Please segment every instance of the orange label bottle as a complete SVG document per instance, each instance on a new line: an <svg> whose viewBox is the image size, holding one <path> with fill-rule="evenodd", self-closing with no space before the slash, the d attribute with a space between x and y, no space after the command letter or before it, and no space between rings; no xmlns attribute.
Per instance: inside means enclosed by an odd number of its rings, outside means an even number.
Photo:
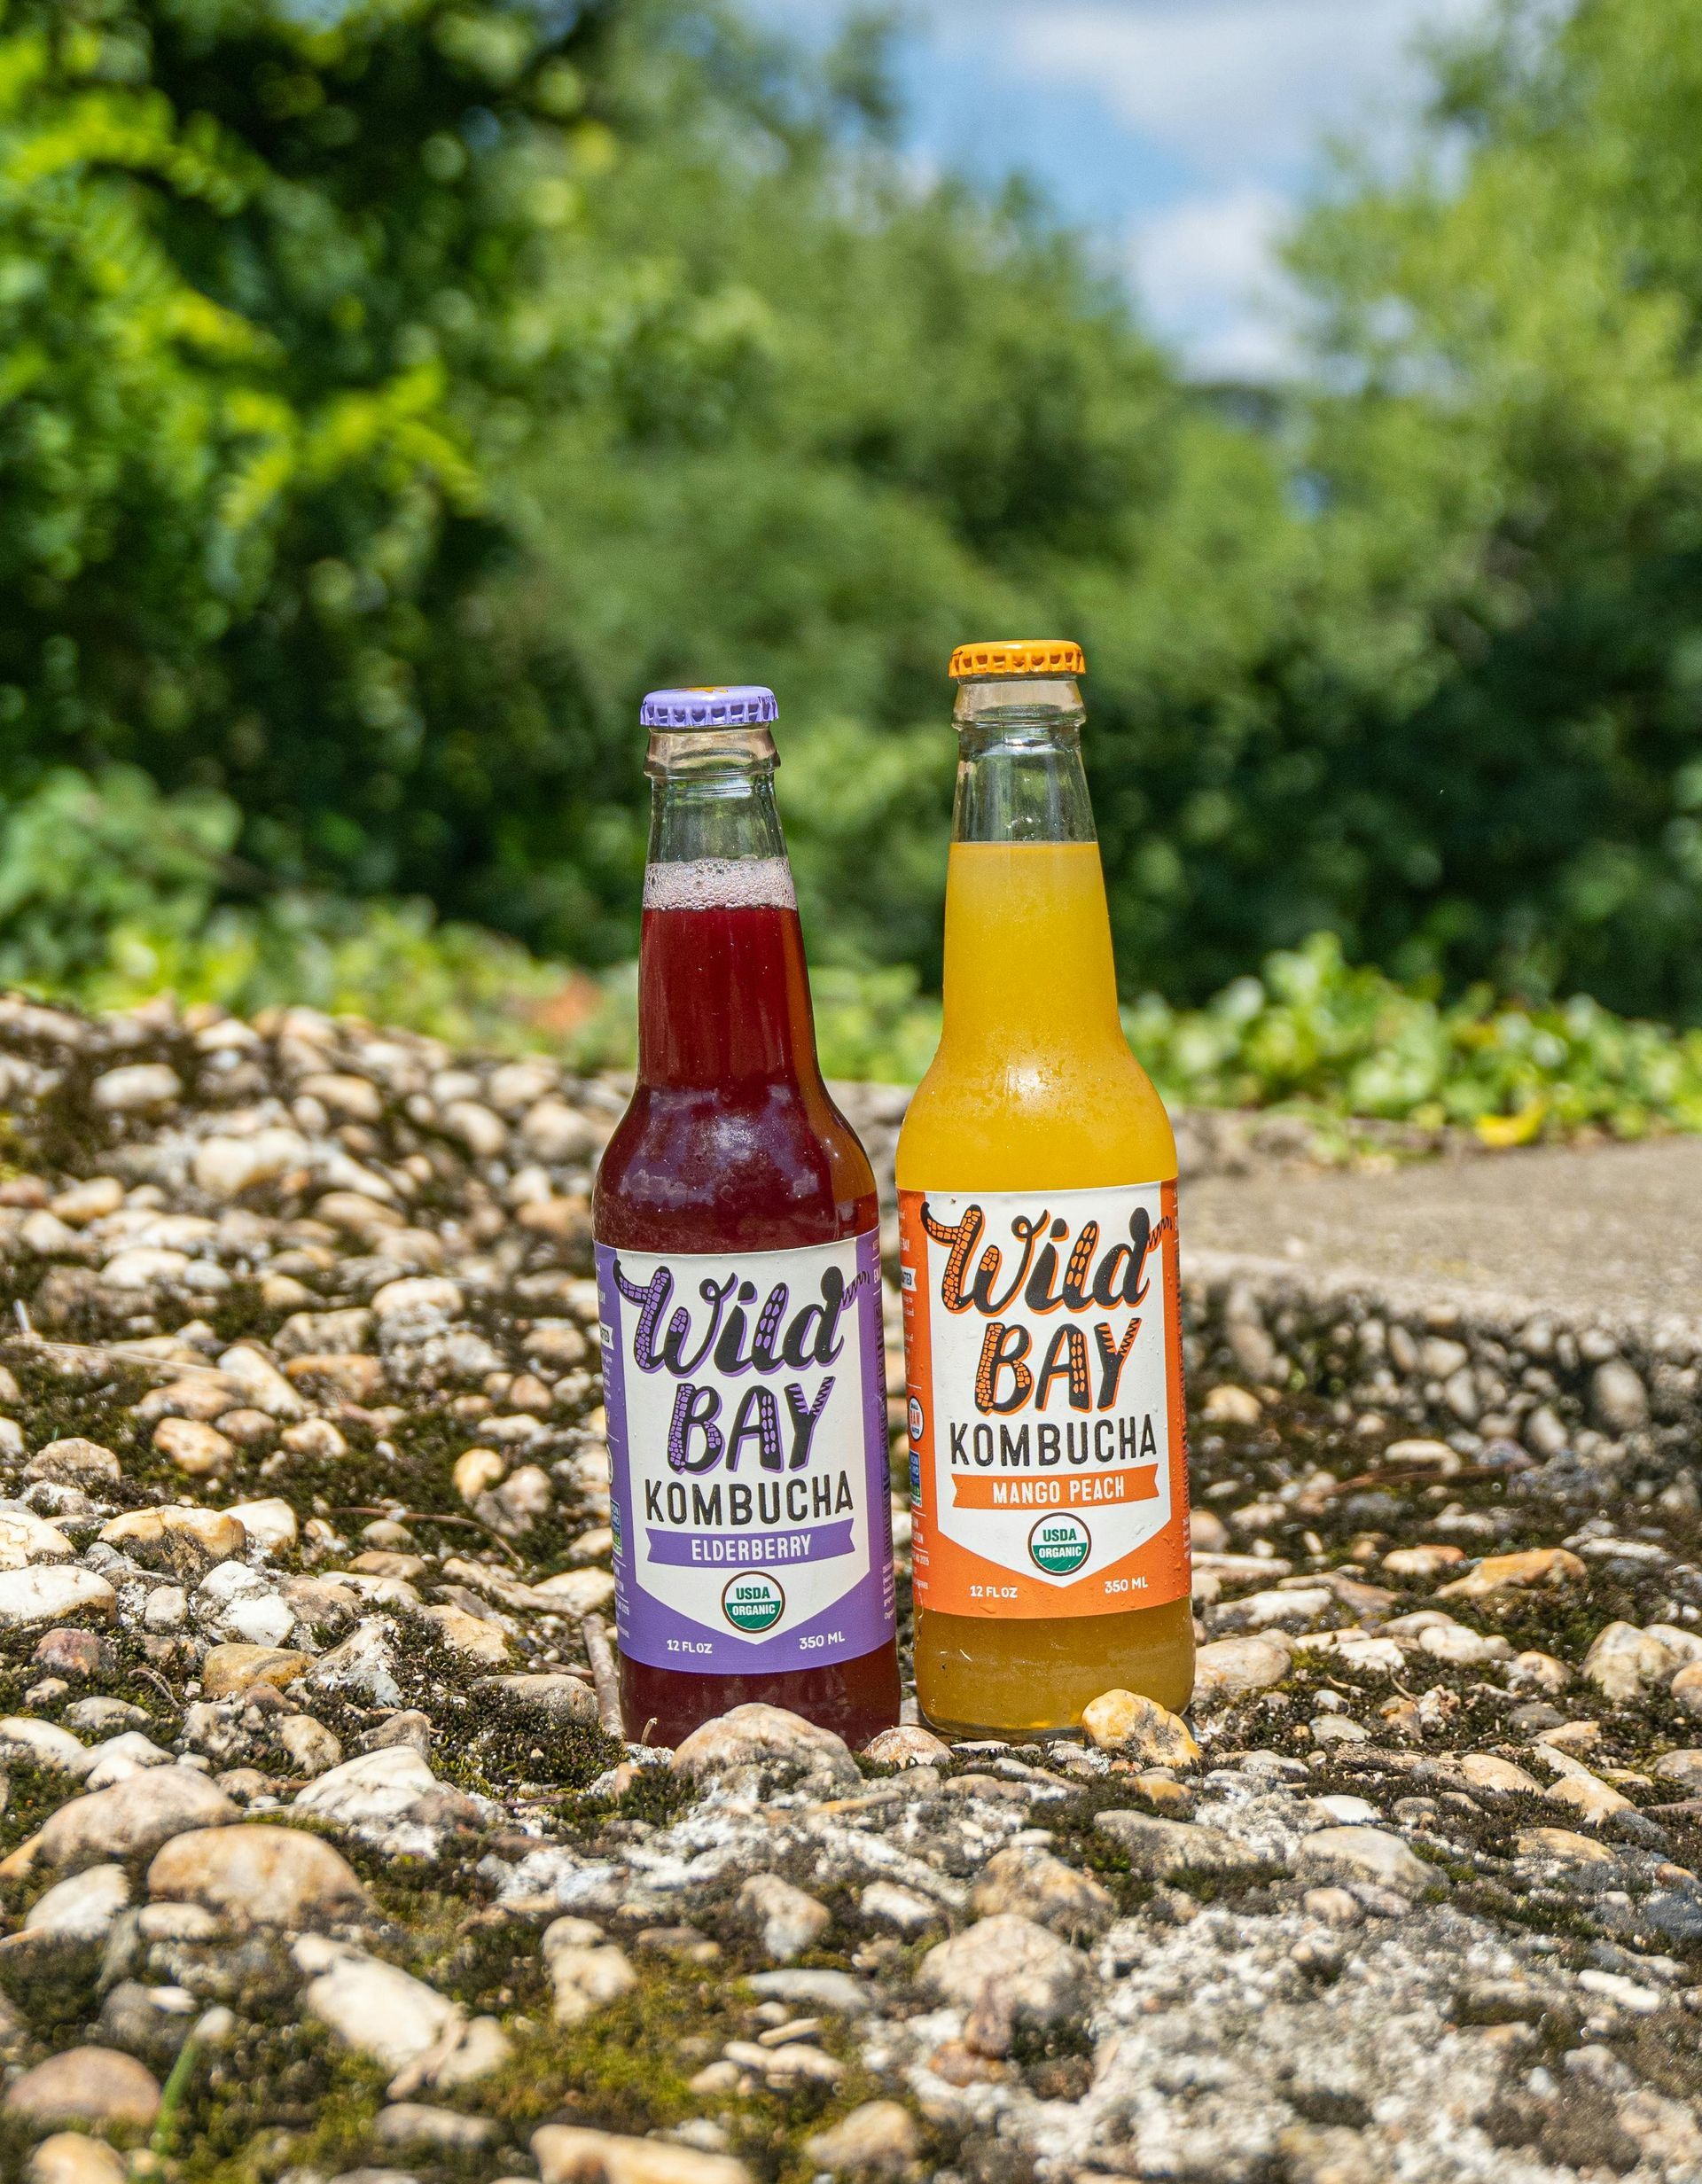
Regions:
<svg viewBox="0 0 1702 2184"><path fill-rule="evenodd" d="M944 1032L939 1051L908 1112L898 1150L914 1539L917 1690L926 1719L958 1734L1066 1730L1097 1693L1121 1686L1180 1707L1191 1691L1192 1652L1175 1147L1168 1118L1121 1033L1103 877L1081 757L1080 651L1052 644L965 647L954 658L961 755L947 900Z"/></svg>

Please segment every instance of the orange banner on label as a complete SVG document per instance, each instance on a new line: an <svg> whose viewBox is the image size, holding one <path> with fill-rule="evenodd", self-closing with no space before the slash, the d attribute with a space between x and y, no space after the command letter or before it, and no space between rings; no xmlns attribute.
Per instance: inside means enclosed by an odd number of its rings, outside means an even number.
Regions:
<svg viewBox="0 0 1702 2184"><path fill-rule="evenodd" d="M1040 1510L1097 1507L1154 1500L1159 1493L1157 1463L1131 1466L1114 1473L1041 1478L952 1473L955 1508L980 1510Z"/></svg>

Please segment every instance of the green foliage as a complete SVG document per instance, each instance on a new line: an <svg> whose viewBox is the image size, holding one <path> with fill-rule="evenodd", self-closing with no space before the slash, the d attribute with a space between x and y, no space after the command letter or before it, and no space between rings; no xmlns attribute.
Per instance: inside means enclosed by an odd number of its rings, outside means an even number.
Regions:
<svg viewBox="0 0 1702 2184"><path fill-rule="evenodd" d="M1486 34L1444 56L1429 142L1410 172L1389 184L1354 169L1308 223L1296 253L1335 381L1355 391L1316 406L1308 456L1332 548L1382 590L1370 621L1394 670L1385 698L1360 677L1357 720L1297 730L1316 756L1322 813L1298 839L1359 856L1341 925L1353 952L1543 994L1580 987L1618 1007L1702 1021L1702 17L1654 0L1588 0L1568 11L1504 0Z"/></svg>
<svg viewBox="0 0 1702 2184"><path fill-rule="evenodd" d="M1587 997L1532 1010L1511 1005L1477 987L1452 1004L1397 985L1375 969L1348 967L1333 936L1320 933L1297 951L1272 954L1260 976L1237 979L1201 1010L1178 1010L1151 996L1125 1015L1131 1043L1168 1101L1179 1105L1296 1106L1337 1114L1472 1127L1490 1144L1511 1145L1595 1126L1632 1138L1657 1126L1702 1131L1702 1034L1616 1018Z"/></svg>
<svg viewBox="0 0 1702 2184"><path fill-rule="evenodd" d="M910 1074L928 1036L904 982L935 982L952 753L942 665L954 641L1009 630L1080 636L1089 653L1088 753L1126 989L1198 1003L1269 954L1333 932L1346 958L1458 995L1479 980L1535 1006L1577 990L1623 1011L1702 1022L1702 22L1663 0L1506 1L1487 32L1440 57L1430 128L1405 170L1346 167L1295 246L1323 367L1311 388L1255 402L1183 386L1134 322L1116 279L1024 192L916 183L897 147L879 37L865 26L826 60L789 55L718 0L3 0L0 51L0 795L47 794L36 849L12 852L0 969L87 994L139 990L146 966L197 991L269 994L297 976L323 998L502 1031L560 981L464 930L470 920L582 965L629 959L644 822L636 698L663 680L767 679L782 696L782 797L815 956L829 1050L856 1066ZM174 795L146 917L129 917L96 849L72 848L82 918L41 910L54 836L83 823L67 764L107 779L102 827L142 824L130 765ZM620 1047L620 981L576 1037ZM356 894L431 903L355 921Z"/></svg>
<svg viewBox="0 0 1702 2184"><path fill-rule="evenodd" d="M525 1041L533 1011L558 996L568 974L499 935L460 924L441 923L425 901L363 901L289 889L246 902L219 901L233 870L227 852L241 824L236 806L209 791L163 796L140 771L115 767L97 780L61 768L0 814L0 981L97 1009L124 1007L168 989L188 1005L206 1001L244 1012L289 1001L410 1026L461 1045L507 1046Z"/></svg>
<svg viewBox="0 0 1702 2184"><path fill-rule="evenodd" d="M354 0L336 8L293 8L277 0L9 0L0 10L0 784L16 791L56 760L136 760L165 784L225 790L246 813L244 847L279 877L332 876L370 886L439 875L465 770L452 725L459 698L490 675L469 601L501 544L486 469L607 345L594 325L545 316L536 302L541 259L577 217L583 176L609 155L607 126L577 113L605 10L547 11L458 0Z"/></svg>

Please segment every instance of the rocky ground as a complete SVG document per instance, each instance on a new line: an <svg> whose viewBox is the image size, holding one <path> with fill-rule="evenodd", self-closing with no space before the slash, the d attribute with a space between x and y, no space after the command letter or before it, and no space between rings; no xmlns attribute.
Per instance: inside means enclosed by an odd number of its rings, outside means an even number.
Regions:
<svg viewBox="0 0 1702 2184"><path fill-rule="evenodd" d="M1519 1406L1526 1363L1422 1351L1451 1334L1369 1313L1316 1332L1198 1291L1193 1334L1200 1684L1190 1726L1121 1696L1095 1706L1087 1741L949 1747L911 1726L863 1752L764 1708L708 1723L675 1753L624 1747L607 1731L607 1469L595 1365L587 1186L621 1096L535 1063L490 1065L297 1011L256 1026L161 1010L98 1023L0 1002L0 1264L12 1331L0 1341L1 2170L44 2184L361 2180L694 2184L936 2175L972 2184L1160 2178L1276 2184L1702 2179L1702 1540L1682 1420L1630 1400L1617 1437L1565 1391ZM1423 1433L1414 1416L1461 1370L1503 1375L1506 1400ZM858 1119L884 1155L898 1103L869 1094Z"/></svg>

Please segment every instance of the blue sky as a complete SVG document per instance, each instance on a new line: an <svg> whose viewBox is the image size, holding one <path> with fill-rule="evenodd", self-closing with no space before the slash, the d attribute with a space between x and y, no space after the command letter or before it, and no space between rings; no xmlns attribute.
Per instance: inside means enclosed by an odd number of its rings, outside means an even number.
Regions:
<svg viewBox="0 0 1702 2184"><path fill-rule="evenodd" d="M1150 324L1198 374L1279 375L1292 352L1274 247L1318 166L1318 144L1330 131L1386 137L1409 110L1424 74L1411 50L1416 38L1473 21L1488 0L910 0L898 58L912 152L921 161L993 176L1019 166L1041 180L1061 211L1096 228L1128 273ZM831 35L847 0L746 0L757 18L813 42Z"/></svg>

